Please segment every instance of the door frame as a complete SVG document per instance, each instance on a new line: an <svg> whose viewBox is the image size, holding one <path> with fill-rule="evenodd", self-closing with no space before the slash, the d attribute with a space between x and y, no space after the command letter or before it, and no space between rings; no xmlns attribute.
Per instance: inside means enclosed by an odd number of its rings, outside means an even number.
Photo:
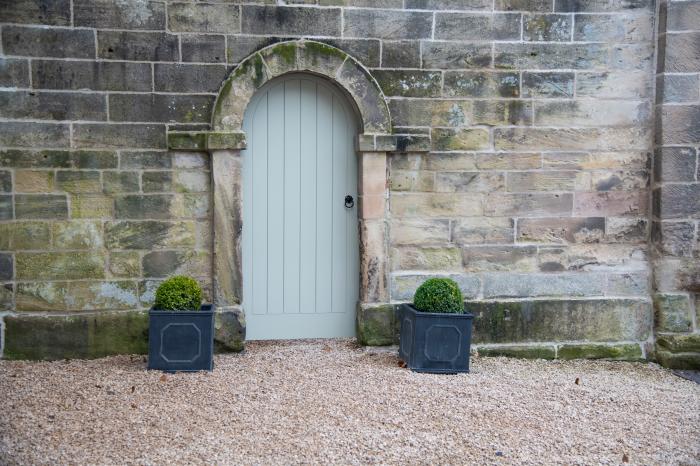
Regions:
<svg viewBox="0 0 700 466"><path fill-rule="evenodd" d="M359 309L385 304L390 302L388 257L389 233L388 156L393 152L426 152L430 150L430 135L392 135L391 117L385 96L367 68L342 50L323 43L304 39L277 43L253 53L239 64L222 84L212 114L211 131L172 131L168 133L168 145L171 150L189 150L208 151L210 155L213 197L213 301L218 312L234 312L244 328L244 310L241 306L242 288L242 163L241 152L246 146L242 125L245 111L255 92L271 79L291 73L306 73L322 78L339 89L356 113L359 134L356 141L356 151L358 158L358 222L360 245Z"/></svg>

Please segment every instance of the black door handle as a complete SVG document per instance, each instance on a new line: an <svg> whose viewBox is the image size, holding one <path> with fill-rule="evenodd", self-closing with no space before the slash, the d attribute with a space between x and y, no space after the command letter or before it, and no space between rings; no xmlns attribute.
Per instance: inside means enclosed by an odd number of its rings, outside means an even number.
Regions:
<svg viewBox="0 0 700 466"><path fill-rule="evenodd" d="M346 208L350 208L354 207L354 200L353 196L349 195L346 195L344 200L344 204Z"/></svg>

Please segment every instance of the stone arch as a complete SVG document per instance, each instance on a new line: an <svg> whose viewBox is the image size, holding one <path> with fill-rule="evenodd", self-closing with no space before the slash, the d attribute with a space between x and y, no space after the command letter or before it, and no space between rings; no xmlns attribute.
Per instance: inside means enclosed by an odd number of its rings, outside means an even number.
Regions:
<svg viewBox="0 0 700 466"><path fill-rule="evenodd" d="M390 113L383 94L376 81L365 67L354 58L338 48L319 42L307 40L295 40L273 44L250 55L236 67L222 85L217 98L212 116L212 131L242 132L243 115L250 100L258 89L271 79L291 72L307 72L324 77L335 83L349 96L357 111L361 120L361 132L369 135L390 134L392 130Z"/></svg>

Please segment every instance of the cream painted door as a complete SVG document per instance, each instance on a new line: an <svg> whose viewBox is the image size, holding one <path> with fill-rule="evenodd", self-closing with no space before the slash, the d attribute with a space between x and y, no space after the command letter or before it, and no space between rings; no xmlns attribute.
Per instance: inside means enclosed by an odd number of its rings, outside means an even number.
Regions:
<svg viewBox="0 0 700 466"><path fill-rule="evenodd" d="M357 212L357 160L354 149L356 130L354 115L345 98L336 88L316 77L304 75L291 75L273 81L261 88L251 101L245 113L244 126L249 144L243 154L243 305L246 316L247 339L278 339L348 337L355 335L355 312L359 289L359 262ZM346 204L346 196L351 196L355 205Z"/></svg>

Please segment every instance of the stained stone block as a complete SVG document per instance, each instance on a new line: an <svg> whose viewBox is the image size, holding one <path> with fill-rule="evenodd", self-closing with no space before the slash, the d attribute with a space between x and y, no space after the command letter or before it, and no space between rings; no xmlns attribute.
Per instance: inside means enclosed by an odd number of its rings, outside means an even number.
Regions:
<svg viewBox="0 0 700 466"><path fill-rule="evenodd" d="M29 75L28 60L22 59L0 58L0 86L5 87L29 87Z"/></svg>
<svg viewBox="0 0 700 466"><path fill-rule="evenodd" d="M323 39L318 39L318 40L338 48L352 56L365 66L372 68L380 66L380 41L372 39Z"/></svg>
<svg viewBox="0 0 700 466"><path fill-rule="evenodd" d="M0 105L3 109L3 117L8 118L24 119L28 118L32 119L77 120L107 120L105 96L93 94L59 93L60 92L45 93L14 91L0 92Z"/></svg>
<svg viewBox="0 0 700 466"><path fill-rule="evenodd" d="M144 276L151 278L163 278L175 274L183 274L200 277L209 275L211 264L209 255L205 253L201 253L194 251L153 251L143 255L142 264Z"/></svg>
<svg viewBox="0 0 700 466"><path fill-rule="evenodd" d="M656 344L658 348L673 353L700 353L700 333L696 333L692 334L685 334L677 335L661 334L657 336Z"/></svg>
<svg viewBox="0 0 700 466"><path fill-rule="evenodd" d="M71 167L71 154L67 151L42 151L20 150L4 150L0 152L0 166L5 167L11 167L16 169L23 168L67 168Z"/></svg>
<svg viewBox="0 0 700 466"><path fill-rule="evenodd" d="M142 173L143 192L163 192L172 190L172 171L157 171L149 172L151 171Z"/></svg>
<svg viewBox="0 0 700 466"><path fill-rule="evenodd" d="M656 103L692 103L697 102L700 98L700 75L673 75L665 74L657 77L657 90Z"/></svg>
<svg viewBox="0 0 700 466"><path fill-rule="evenodd" d="M662 366L670 369L687 370L700 370L700 352L692 352L674 353L662 350L657 348L655 355L658 362Z"/></svg>
<svg viewBox="0 0 700 466"><path fill-rule="evenodd" d="M490 44L474 43L475 44L451 42L425 41L422 44L422 58L423 68L452 69L483 68L487 68L491 65L492 58L491 48ZM382 66L391 66L384 61Z"/></svg>
<svg viewBox="0 0 700 466"><path fill-rule="evenodd" d="M424 39L431 38L432 30L432 14L425 12L403 11L397 10L347 9L343 11L343 37L390 39L394 40L407 39Z"/></svg>
<svg viewBox="0 0 700 466"><path fill-rule="evenodd" d="M113 60L142 61L179 61L179 51L178 36L161 32L108 31L97 31L98 49L98 57Z"/></svg>
<svg viewBox="0 0 700 466"><path fill-rule="evenodd" d="M137 4L124 2L114 2L110 0L74 0L73 10L75 26L110 29L137 29L156 30L165 28L165 5L156 1L145 0Z"/></svg>
<svg viewBox="0 0 700 466"><path fill-rule="evenodd" d="M700 105L690 105L686 106L675 105L669 106L664 104L658 112L657 118L660 123L656 127L657 143L667 145L694 144L700 141L700 125L696 125L700 118ZM700 45L700 34L697 41ZM700 70L700 62L698 68Z"/></svg>
<svg viewBox="0 0 700 466"><path fill-rule="evenodd" d="M549 70L562 69L590 69L608 66L608 48L603 44L573 44L495 43L494 64L496 68L511 69L545 69Z"/></svg>
<svg viewBox="0 0 700 466"><path fill-rule="evenodd" d="M22 27L9 25L2 28L2 41L5 54L10 55L45 57L68 58L95 58L95 42L94 33L89 30L77 30L39 27Z"/></svg>
<svg viewBox="0 0 700 466"><path fill-rule="evenodd" d="M569 193L555 193L551 194L547 193L519 193L515 194L505 193L492 193L487 196L484 206L484 215L489 216L498 217L509 216L532 217L552 215L569 216L571 213L573 202L573 196Z"/></svg>
<svg viewBox="0 0 700 466"><path fill-rule="evenodd" d="M600 216L638 216L646 214L648 206L648 194L645 189L635 192L615 191L588 193L577 193L574 206L574 215L591 217Z"/></svg>
<svg viewBox="0 0 700 466"><path fill-rule="evenodd" d="M655 321L655 327L656 331L665 332L691 332L693 326L691 310L692 309L688 294L668 294L656 293L654 297Z"/></svg>
<svg viewBox="0 0 700 466"><path fill-rule="evenodd" d="M606 151L638 149L644 150L647 148L644 142L649 137L648 132L645 128L635 127L627 128L494 128L494 144L496 149L525 151L532 150L553 150L558 151L577 150L602 150Z"/></svg>
<svg viewBox="0 0 700 466"><path fill-rule="evenodd" d="M700 22L700 4L696 1L680 2L674 1L668 3L668 19L666 25L668 31L679 31L696 29L698 22Z"/></svg>
<svg viewBox="0 0 700 466"><path fill-rule="evenodd" d="M418 41L384 41L382 45L382 67L387 68L421 68L421 43ZM426 66L426 68L435 68L432 66Z"/></svg>
<svg viewBox="0 0 700 466"><path fill-rule="evenodd" d="M17 219L66 219L68 214L67 198L63 195L35 194L19 194L15 196L15 215Z"/></svg>
<svg viewBox="0 0 700 466"><path fill-rule="evenodd" d="M536 112L535 125L540 126L632 126L641 121L647 121L650 115L650 105L646 102L626 102L617 100L605 101L600 100L592 101L555 101L536 103Z"/></svg>
<svg viewBox="0 0 700 466"><path fill-rule="evenodd" d="M123 219L166 219L170 218L170 211L173 201L173 195L155 194L148 195L127 195L115 197L116 218Z"/></svg>
<svg viewBox="0 0 700 466"><path fill-rule="evenodd" d="M103 310L132 309L138 306L138 299L136 282L130 281L73 281L71 282L26 282L18 284L17 297L17 310L22 311L84 311Z"/></svg>
<svg viewBox="0 0 700 466"><path fill-rule="evenodd" d="M605 232L605 218L601 217L588 217L586 218L553 218L519 219L518 223L517 240L521 242L530 242L561 243L565 242L574 243L596 243L603 239Z"/></svg>
<svg viewBox="0 0 700 466"><path fill-rule="evenodd" d="M512 243L513 239L514 221L509 218L480 218L470 219L466 218L453 221L451 231L451 241L459 245L498 243Z"/></svg>
<svg viewBox="0 0 700 466"><path fill-rule="evenodd" d="M67 358L98 358L113 354L146 354L148 347L148 315L144 312L116 312L65 316L34 316L22 315L5 317L5 337L4 358L11 359L52 360Z"/></svg>
<svg viewBox="0 0 700 466"><path fill-rule="evenodd" d="M552 3L548 0L496 0L493 8L497 11L529 11L531 12L540 11L544 12L551 11L552 7Z"/></svg>
<svg viewBox="0 0 700 466"><path fill-rule="evenodd" d="M624 299L584 299L580 300L544 300L501 302L468 301L465 307L475 314L472 343L501 343L566 341L587 340L593 342L632 341L642 341L647 339L652 330L651 304L642 300Z"/></svg>
<svg viewBox="0 0 700 466"><path fill-rule="evenodd" d="M484 285L483 290L483 298L510 298L545 297L604 296L605 280L604 274L589 273L542 274L489 273L483 276Z"/></svg>
<svg viewBox="0 0 700 466"><path fill-rule="evenodd" d="M661 252L666 255L691 257L693 248L693 240L695 233L695 227L693 222L652 222L651 238L656 248Z"/></svg>
<svg viewBox="0 0 700 466"><path fill-rule="evenodd" d="M214 334L214 343L216 352L238 352L243 351L244 347L246 327L245 326L245 319L243 313L238 309L228 309L224 310L219 310L215 313Z"/></svg>
<svg viewBox="0 0 700 466"><path fill-rule="evenodd" d="M558 41L570 41L571 37L572 23L573 19L570 15L552 14L531 14L523 16L523 38L527 41L545 41L549 42Z"/></svg>
<svg viewBox="0 0 700 466"><path fill-rule="evenodd" d="M578 97L613 98L644 98L650 94L652 87L652 82L647 72L633 71L628 70L623 72L619 71L589 72L583 72L577 73L576 80L576 92Z"/></svg>
<svg viewBox="0 0 700 466"><path fill-rule="evenodd" d="M521 124L530 125L532 121L532 107L530 102L515 100L444 100L410 99L400 98L402 99L390 99L389 104L394 124L398 126L421 126L444 127L455 127L475 125L494 125L505 124L514 125Z"/></svg>
<svg viewBox="0 0 700 466"><path fill-rule="evenodd" d="M85 150L81 151L72 151L71 156L74 168L83 169L106 169L117 168L118 164L118 160L116 152L110 151L104 151Z"/></svg>
<svg viewBox="0 0 700 466"><path fill-rule="evenodd" d="M0 170L0 193L7 193L12 192L12 179L11 172L7 171Z"/></svg>
<svg viewBox="0 0 700 466"><path fill-rule="evenodd" d="M468 272L529 272L537 270L537 248L533 246L469 246L462 248L462 260L464 264L464 270Z"/></svg>
<svg viewBox="0 0 700 466"><path fill-rule="evenodd" d="M54 60L32 60L32 81L33 87L43 89L78 90L88 89L102 91L119 91L150 92L152 87L151 64L145 63L113 62L60 61Z"/></svg>
<svg viewBox="0 0 700 466"><path fill-rule="evenodd" d="M103 192L108 193L139 192L139 177L137 172L120 171L118 172L105 172L103 175ZM146 172L145 175L151 172Z"/></svg>
<svg viewBox="0 0 700 466"><path fill-rule="evenodd" d="M44 147L48 146L59 147L70 147L70 133L68 125L64 124L24 122L0 122L0 144L4 146L25 147Z"/></svg>
<svg viewBox="0 0 700 466"><path fill-rule="evenodd" d="M648 221L644 218L632 218L608 217L606 220L606 238L608 242L635 243L647 242Z"/></svg>
<svg viewBox="0 0 700 466"><path fill-rule="evenodd" d="M100 172L96 171L58 171L56 174L56 189L60 191L65 191L71 193L93 193L101 191Z"/></svg>
<svg viewBox="0 0 700 466"><path fill-rule="evenodd" d="M126 151L120 151L120 169L166 169L170 168L172 164L172 158L169 153L161 151L140 151L136 152Z"/></svg>
<svg viewBox="0 0 700 466"><path fill-rule="evenodd" d="M177 195L174 200L172 212L174 216L185 218L202 219L210 218L211 214L211 197L209 193L188 193Z"/></svg>
<svg viewBox="0 0 700 466"><path fill-rule="evenodd" d="M16 272L18 280L28 280L37 279L41 280L58 279L98 279L104 277L105 259L103 255L92 252L77 252L31 253L16 253Z"/></svg>
<svg viewBox="0 0 700 466"><path fill-rule="evenodd" d="M226 57L225 36L221 35L188 34L180 36L181 44L182 62L201 62L226 63Z"/></svg>
<svg viewBox="0 0 700 466"><path fill-rule="evenodd" d="M179 64L154 64L154 82L156 91L194 93L214 93L218 91L227 74L227 68L223 65Z"/></svg>
<svg viewBox="0 0 700 466"><path fill-rule="evenodd" d="M52 25L65 26L69 26L71 22L71 13L70 0L58 0L47 2L41 2L34 0L18 0L6 5L0 11L0 22L7 23L26 23Z"/></svg>
<svg viewBox="0 0 700 466"><path fill-rule="evenodd" d="M391 243L397 245L416 245L439 244L446 244L449 240L449 234L450 228L448 220L401 219L396 219L392 221L390 230L391 238Z"/></svg>
<svg viewBox="0 0 700 466"><path fill-rule="evenodd" d="M606 359L632 361L641 360L643 357L641 348L639 344L627 344L605 345L595 344L573 345L566 344L558 347L557 356L560 359Z"/></svg>
<svg viewBox="0 0 700 466"><path fill-rule="evenodd" d="M334 8L324 9L298 8L279 6L258 6L248 5L242 7L242 32L256 34L337 36L341 36L341 10ZM346 10L345 24L347 29L349 18L346 12L355 10ZM238 31L225 31L229 33ZM353 34L343 34L347 36Z"/></svg>
<svg viewBox="0 0 700 466"><path fill-rule="evenodd" d="M584 14L575 16L574 41L587 42L591 41L616 43L627 42L640 42L649 41L653 35L653 15L635 15L603 14Z"/></svg>
<svg viewBox="0 0 700 466"><path fill-rule="evenodd" d="M0 195L0 220L11 220L13 217L13 200L11 195Z"/></svg>
<svg viewBox="0 0 700 466"><path fill-rule="evenodd" d="M615 0L602 2L598 0L555 0L555 11L560 12L611 12L626 11L630 13L636 12L641 13L653 9L654 2L650 0Z"/></svg>
<svg viewBox="0 0 700 466"><path fill-rule="evenodd" d="M417 97L439 97L441 90L441 75L439 72L421 71L403 71L375 70L373 74L385 95L392 96Z"/></svg>
<svg viewBox="0 0 700 466"><path fill-rule="evenodd" d="M566 72L543 72L539 73L533 72L524 72L522 85L523 91L522 97L527 98L537 97L542 98L571 98L574 94L574 73Z"/></svg>
<svg viewBox="0 0 700 466"><path fill-rule="evenodd" d="M0 224L0 250L11 250L15 251L22 250L33 250L45 248L50 244L50 234L49 223L45 222L19 221L21 222L5 223Z"/></svg>
<svg viewBox="0 0 700 466"><path fill-rule="evenodd" d="M654 191L654 195L653 204L654 214L662 219L687 218L700 218L700 183L696 183L685 185L666 185Z"/></svg>
<svg viewBox="0 0 700 466"><path fill-rule="evenodd" d="M139 277L141 274L141 263L140 254L135 251L113 251L109 253L109 272L112 277L121 278L126 278Z"/></svg>
<svg viewBox="0 0 700 466"><path fill-rule="evenodd" d="M14 289L13 284L9 283L5 284L0 284L0 311L8 311L13 310L14 306Z"/></svg>
<svg viewBox="0 0 700 466"><path fill-rule="evenodd" d="M14 270L13 259L12 254L6 253L0 253L0 280L5 281L9 281L13 280L14 276Z"/></svg>
<svg viewBox="0 0 700 466"><path fill-rule="evenodd" d="M538 153L495 153L477 154L476 159L476 168L483 170L519 170L536 169L542 167L542 156Z"/></svg>
<svg viewBox="0 0 700 466"><path fill-rule="evenodd" d="M210 176L208 172L188 170L186 171L175 171L174 176L173 185L176 192L186 193L193 192L205 192L209 190L210 184Z"/></svg>
<svg viewBox="0 0 700 466"><path fill-rule="evenodd" d="M412 301L416 290L424 281L430 278L441 277L445 277L450 278L457 282L465 298L475 298L479 292L480 282L476 276L471 275L451 274L447 275L421 274L392 274L391 281L391 299L397 301Z"/></svg>
<svg viewBox="0 0 700 466"><path fill-rule="evenodd" d="M700 32L687 32L680 34L669 34L665 36L666 46L665 50L664 71L671 72L692 73L700 70L700 47L697 46L700 44Z"/></svg>
<svg viewBox="0 0 700 466"><path fill-rule="evenodd" d="M358 344L370 346L385 346L396 344L400 325L397 319L394 306L390 304L372 305L366 305L360 304L357 309L357 332Z"/></svg>
<svg viewBox="0 0 700 466"><path fill-rule="evenodd" d="M519 14L509 13L481 14L443 13L436 13L435 20L435 39L452 40L457 37L463 40L519 40L521 32L521 18Z"/></svg>
<svg viewBox="0 0 700 466"><path fill-rule="evenodd" d="M478 347L478 356L495 357L501 356L506 357L526 359L555 359L556 355L555 347L549 345L545 346L535 345L529 345L515 346L511 345L503 346L482 346Z"/></svg>
<svg viewBox="0 0 700 466"><path fill-rule="evenodd" d="M455 130L439 128L432 128L432 149L438 151L456 151L482 149L488 147L489 141L489 136L488 131L478 128L463 129Z"/></svg>
<svg viewBox="0 0 700 466"><path fill-rule="evenodd" d="M208 154L200 152L177 152L172 155L172 162L173 168L186 169L209 169L209 158Z"/></svg>
<svg viewBox="0 0 700 466"><path fill-rule="evenodd" d="M448 217L452 216L463 217L471 217L483 215L482 197L477 193L392 193L391 198L392 213L396 218L407 217Z"/></svg>
<svg viewBox="0 0 700 466"><path fill-rule="evenodd" d="M459 249L454 247L416 247L405 246L392 249L391 253L392 267L396 270L425 270L448 271L460 271L462 267L462 258Z"/></svg>
<svg viewBox="0 0 700 466"><path fill-rule="evenodd" d="M168 26L172 32L197 32L240 33L240 7L235 5L217 4L207 4L173 3L168 6Z"/></svg>
<svg viewBox="0 0 700 466"><path fill-rule="evenodd" d="M518 73L500 72L470 71L447 71L444 76L444 96L461 97L519 97L520 91L520 81Z"/></svg>
<svg viewBox="0 0 700 466"><path fill-rule="evenodd" d="M406 0L405 5L406 8L432 10L490 10L492 5L486 0Z"/></svg>
<svg viewBox="0 0 700 466"><path fill-rule="evenodd" d="M97 222L69 221L71 222L56 222L52 224L53 247L57 249L97 249L103 247L102 227L101 223Z"/></svg>
<svg viewBox="0 0 700 466"><path fill-rule="evenodd" d="M112 217L114 209L114 202L111 197L99 194L80 194L71 196L71 218L77 219L82 218L108 218Z"/></svg>
<svg viewBox="0 0 700 466"><path fill-rule="evenodd" d="M580 173L573 171L550 171L546 172L512 172L507 174L506 190L513 192L536 191L573 191L577 186L577 179Z"/></svg>
<svg viewBox="0 0 700 466"><path fill-rule="evenodd" d="M471 172L437 172L435 180L435 192L485 192L502 191L505 187L505 178L503 174L497 173Z"/></svg>
<svg viewBox="0 0 700 466"><path fill-rule="evenodd" d="M650 282L649 275L645 272L635 273L611 274L608 277L608 281L606 295L613 296L637 296L644 297L648 296L650 291L649 286Z"/></svg>
<svg viewBox="0 0 700 466"><path fill-rule="evenodd" d="M114 121L168 122L191 123L209 123L214 98L212 96L192 95L188 96L155 94L150 95L136 94L119 94L110 96L110 118Z"/></svg>
<svg viewBox="0 0 700 466"><path fill-rule="evenodd" d="M113 148L120 148L125 146L133 148L166 148L165 131L165 125L125 124L74 124L73 129L73 142L76 147Z"/></svg>
<svg viewBox="0 0 700 466"><path fill-rule="evenodd" d="M24 311L37 311L41 312L52 311L62 311L67 309L65 298L66 290L66 282L25 282L17 284L16 295L16 310L21 312Z"/></svg>

